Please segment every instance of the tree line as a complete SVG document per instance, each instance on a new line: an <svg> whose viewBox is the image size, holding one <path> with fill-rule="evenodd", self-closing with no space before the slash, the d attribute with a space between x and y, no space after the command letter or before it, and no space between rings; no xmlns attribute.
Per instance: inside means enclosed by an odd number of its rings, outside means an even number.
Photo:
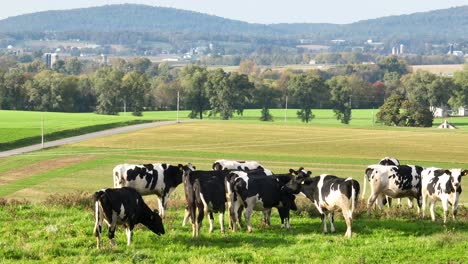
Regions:
<svg viewBox="0 0 468 264"><path fill-rule="evenodd" d="M220 68L212 69L197 65L187 65L181 68L173 67L166 63L153 63L145 58L138 58L127 61L120 59L112 60L112 66L100 65L86 65L76 59L58 62L49 70L38 60L23 63L2 60L0 71L0 109L73 112L92 112L115 115L123 111L131 112L135 115L141 115L144 110L171 110L176 108L178 93L181 99L181 109L190 110L190 118L202 118L207 115L218 116L222 119L228 119L236 115L242 115L244 110L251 108L261 109L261 121L273 120L268 109L275 108L283 108L288 99L288 107L300 109L297 114L304 122L309 122L314 118L313 109L330 108L334 111L337 119L347 125L352 119L352 109L361 108L381 108L377 116L379 121L387 125L412 126L432 126L432 113L429 107L450 106L454 108L468 105L468 69L455 73L455 77L446 77L424 72L409 73L406 63L399 58L391 56L382 59L379 63L370 65L345 65L323 70L302 71L289 69L281 70L263 69L252 61L242 61L237 71L228 72Z"/></svg>

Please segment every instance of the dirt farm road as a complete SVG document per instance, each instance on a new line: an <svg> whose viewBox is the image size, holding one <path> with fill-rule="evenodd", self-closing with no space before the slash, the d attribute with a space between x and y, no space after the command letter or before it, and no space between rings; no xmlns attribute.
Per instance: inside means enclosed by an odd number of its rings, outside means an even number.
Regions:
<svg viewBox="0 0 468 264"><path fill-rule="evenodd" d="M20 154L39 150L49 148L78 142L90 139L128 132L149 128L160 126L168 125L177 124L177 121L161 121L148 123L115 128L96 132L81 135L48 142L44 142L44 147L42 144L38 144L6 151L0 152L0 158L7 157Z"/></svg>

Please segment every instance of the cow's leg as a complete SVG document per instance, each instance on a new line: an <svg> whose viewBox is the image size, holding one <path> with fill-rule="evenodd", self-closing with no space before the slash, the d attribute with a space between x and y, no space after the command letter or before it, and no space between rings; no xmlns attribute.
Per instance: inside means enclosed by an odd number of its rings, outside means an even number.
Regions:
<svg viewBox="0 0 468 264"><path fill-rule="evenodd" d="M112 214L112 218L111 222L109 226L108 237L109 237L111 246L116 246L115 238L115 233L117 222L117 212L113 211Z"/></svg>
<svg viewBox="0 0 468 264"><path fill-rule="evenodd" d="M334 213L333 211L329 213L329 215L330 229L331 233L335 233L334 220ZM345 212L343 212L343 215L345 215ZM346 219L346 216L345 217Z"/></svg>
<svg viewBox="0 0 468 264"><path fill-rule="evenodd" d="M430 205L430 209L431 217L432 221L435 221L435 199L433 198L431 198Z"/></svg>
<svg viewBox="0 0 468 264"><path fill-rule="evenodd" d="M271 215L271 209L267 209L263 211L262 210L263 216L263 221L264 225L269 226L271 225L270 221Z"/></svg>
<svg viewBox="0 0 468 264"><path fill-rule="evenodd" d="M449 198L445 197L442 199L442 203L444 215L444 224L446 224L448 216L448 199Z"/></svg>
<svg viewBox="0 0 468 264"><path fill-rule="evenodd" d="M419 216L421 214L422 202L422 197L420 194L417 198L416 196L416 201L418 206L417 211ZM410 199L412 200L412 198L408 197L408 201L410 201ZM412 201L410 202L412 203Z"/></svg>
<svg viewBox="0 0 468 264"><path fill-rule="evenodd" d="M422 197L422 204L421 208L422 212L422 216L423 220L425 218L426 208L427 197L426 194L423 194Z"/></svg>
<svg viewBox="0 0 468 264"><path fill-rule="evenodd" d="M126 227L127 242L127 246L131 246L130 245L132 241L133 233L133 226L131 225Z"/></svg>
<svg viewBox="0 0 468 264"><path fill-rule="evenodd" d="M407 200L408 206L409 208L413 208L414 206L413 202L413 198L409 197L408 198L408 202Z"/></svg>
<svg viewBox="0 0 468 264"><path fill-rule="evenodd" d="M378 197L379 196L374 193L372 193L368 200L367 209L367 213L369 218L370 217L370 213L372 206Z"/></svg>
<svg viewBox="0 0 468 264"><path fill-rule="evenodd" d="M253 230L251 222L251 216L253 212L253 204L247 204L247 206L244 215L245 213L245 216L248 232L251 233L253 232Z"/></svg>
<svg viewBox="0 0 468 264"><path fill-rule="evenodd" d="M101 245L102 224L102 215L99 208L99 203L97 200L95 203L95 219L94 236L96 237L97 241L97 248L99 249Z"/></svg>
<svg viewBox="0 0 468 264"><path fill-rule="evenodd" d="M344 216L347 228L345 235L346 237L350 238L352 235L352 212L344 212L348 210L343 210L343 216Z"/></svg>
<svg viewBox="0 0 468 264"><path fill-rule="evenodd" d="M392 203L393 199L390 197L385 195L384 197L382 194L383 199L386 199L386 201L388 205L389 209L390 208L392 207ZM400 205L400 201L399 200L398 205ZM382 210L383 206L383 204L381 207Z"/></svg>
<svg viewBox="0 0 468 264"><path fill-rule="evenodd" d="M242 223L242 212L243 212L245 207L243 206L245 205L240 205L239 209L238 207L237 216L237 222L239 227L241 228L243 224Z"/></svg>
<svg viewBox="0 0 468 264"><path fill-rule="evenodd" d="M454 222L456 219L457 212L459 197L459 193L457 192L455 192L454 199L452 202L452 215Z"/></svg>
<svg viewBox="0 0 468 264"><path fill-rule="evenodd" d="M187 206L185 209L184 216L182 224L182 226L185 226L187 222L190 217L190 212ZM193 222L191 218L192 223L193 225Z"/></svg>
<svg viewBox="0 0 468 264"><path fill-rule="evenodd" d="M239 211L242 212L238 209L240 209L241 205L239 201L235 201L233 205L232 212L230 213L232 213L230 221L232 221L232 231L235 232L236 232L237 226L241 227L239 217L240 219Z"/></svg>
<svg viewBox="0 0 468 264"><path fill-rule="evenodd" d="M196 236L198 237L200 233L200 228L201 230L202 223L204 216L205 213L203 204L200 204L202 205L198 207L198 211L199 213L197 217L197 221Z"/></svg>
<svg viewBox="0 0 468 264"><path fill-rule="evenodd" d="M196 217L196 207L194 205L190 205L188 208L188 213L189 211L190 218L192 225L192 237L196 237L197 235L197 231L196 233L197 228Z"/></svg>
<svg viewBox="0 0 468 264"><path fill-rule="evenodd" d="M209 217L209 223L210 225L209 232L212 233L214 229L214 219L213 212L205 212Z"/></svg>
<svg viewBox="0 0 468 264"><path fill-rule="evenodd" d="M323 233L328 233L326 223L326 214L322 213L320 215L322 223Z"/></svg>
<svg viewBox="0 0 468 264"><path fill-rule="evenodd" d="M165 213L164 198L159 198L158 196L158 199L156 200L158 200L159 214L162 219L164 219L165 215Z"/></svg>
<svg viewBox="0 0 468 264"><path fill-rule="evenodd" d="M225 234L224 221L224 211L223 211L219 213L219 220L221 232L223 234Z"/></svg>

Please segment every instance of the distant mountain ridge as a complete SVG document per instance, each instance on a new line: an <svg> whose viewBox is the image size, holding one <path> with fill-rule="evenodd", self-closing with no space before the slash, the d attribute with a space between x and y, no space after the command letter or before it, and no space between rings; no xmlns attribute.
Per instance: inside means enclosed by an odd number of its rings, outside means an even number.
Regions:
<svg viewBox="0 0 468 264"><path fill-rule="evenodd" d="M360 21L345 25L318 23L271 24L267 25L249 23L196 12L170 8L133 4L121 4L57 11L46 11L12 17L0 20L0 32L6 33L29 32L43 32L47 31L58 32L78 31L95 32L107 32L124 31L147 32L182 33L220 35L248 35L260 37L279 36L294 36L317 39L344 38L355 38L362 39L371 37L380 38L392 37L397 38L423 38L468 39L468 6L464 6L406 15L384 17L380 18Z"/></svg>

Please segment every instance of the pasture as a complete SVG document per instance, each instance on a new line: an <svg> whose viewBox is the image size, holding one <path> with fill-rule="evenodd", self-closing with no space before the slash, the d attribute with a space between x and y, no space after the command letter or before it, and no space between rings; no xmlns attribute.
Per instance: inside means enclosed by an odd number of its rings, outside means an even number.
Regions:
<svg viewBox="0 0 468 264"><path fill-rule="evenodd" d="M245 116L231 121L219 121L213 120L164 126L82 142L71 145L8 158L0 159L0 196L9 200L0 202L0 230L4 235L0 239L0 258L2 262L29 261L54 262L148 262L152 263L261 262L370 262L465 262L468 243L468 213L466 207L459 208L459 218L457 222L450 221L446 226L441 223L441 210L438 202L438 220L434 223L428 219L420 220L414 210L403 208L374 212L370 219L359 209L353 225L354 238L344 239L345 224L341 216L336 217L337 234L322 234L320 220L308 200L298 198L299 211L291 215L292 230L287 231L280 228L279 217L274 209L271 227L260 227L260 213L254 215L254 234L249 234L244 230L234 234L229 231L222 236L217 225L213 234L208 234L208 220L204 220L200 239L191 239L191 226L181 227L184 204L183 188L179 186L169 202L168 216L165 221L166 235L158 237L144 228L137 228L132 246L126 247L124 230L120 226L116 233L118 247L112 249L104 236L104 249L97 251L92 231L94 224L90 193L102 188L112 186L112 168L118 163L144 163L167 162L173 164L191 162L199 169L209 169L213 161L220 158L250 160L258 160L269 169L279 173L301 166L313 171L313 175L328 173L343 177L352 176L362 184L364 168L385 156L398 157L403 164L415 164L423 166L456 167L468 168L468 136L465 129L453 131L430 129L373 127L363 123L346 126L318 119L309 124L303 124L297 121L261 123ZM461 181L464 189L460 201L466 206L468 199L468 179ZM156 205L154 195L145 198L153 209ZM369 122L369 117L362 122Z"/></svg>

